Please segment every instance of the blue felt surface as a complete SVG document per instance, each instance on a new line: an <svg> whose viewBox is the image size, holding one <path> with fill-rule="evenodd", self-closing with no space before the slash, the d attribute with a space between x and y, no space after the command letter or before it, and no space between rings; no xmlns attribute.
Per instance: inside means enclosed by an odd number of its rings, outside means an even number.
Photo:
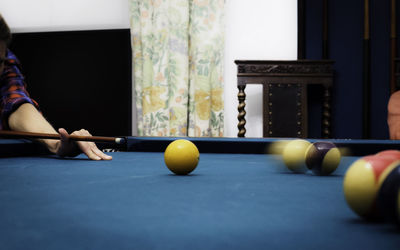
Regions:
<svg viewBox="0 0 400 250"><path fill-rule="evenodd" d="M212 154L202 154L198 168L190 176L175 176L164 166L162 153L117 152L112 154L114 159L110 161L98 162L86 160L83 156L76 159L62 160L55 157L27 157L0 159L0 249L397 249L400 244L399 230L393 225L367 223L360 219L347 207L342 191L342 180L346 169L356 157L344 157L338 170L333 176L321 177L310 174L293 174L283 170L280 159L270 155Z"/></svg>

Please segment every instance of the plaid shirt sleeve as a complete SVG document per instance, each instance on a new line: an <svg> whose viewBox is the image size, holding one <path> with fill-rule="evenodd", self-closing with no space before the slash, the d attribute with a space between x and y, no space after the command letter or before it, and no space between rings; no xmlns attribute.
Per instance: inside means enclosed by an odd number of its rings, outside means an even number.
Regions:
<svg viewBox="0 0 400 250"><path fill-rule="evenodd" d="M4 70L0 77L0 129L9 129L8 124L8 117L21 105L25 103L30 103L34 105L38 110L39 108L38 104L34 100L30 98L29 94L26 89L26 84L23 76L21 72L21 67L19 62L15 55L8 49L6 57L9 59L4 62Z"/></svg>

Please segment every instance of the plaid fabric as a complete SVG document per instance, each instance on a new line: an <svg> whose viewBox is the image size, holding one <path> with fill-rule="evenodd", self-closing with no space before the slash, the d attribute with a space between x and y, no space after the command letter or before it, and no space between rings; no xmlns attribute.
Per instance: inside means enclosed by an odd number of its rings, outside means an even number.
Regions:
<svg viewBox="0 0 400 250"><path fill-rule="evenodd" d="M30 103L39 109L38 104L34 100L30 98L29 94L26 90L26 85L23 76L21 72L21 66L18 60L14 54L9 50L7 50L7 59L4 63L4 70L0 76L0 129L9 129L8 124L8 118L18 107L24 103Z"/></svg>

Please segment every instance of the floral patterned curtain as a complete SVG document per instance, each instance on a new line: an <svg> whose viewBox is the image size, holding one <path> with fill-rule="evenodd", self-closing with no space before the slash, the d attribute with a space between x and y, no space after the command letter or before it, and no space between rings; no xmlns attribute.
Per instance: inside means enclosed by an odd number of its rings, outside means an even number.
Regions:
<svg viewBox="0 0 400 250"><path fill-rule="evenodd" d="M223 75L224 27L224 0L130 0L131 30L133 61L133 74L134 90L136 98L138 135L143 136L223 136Z"/></svg>

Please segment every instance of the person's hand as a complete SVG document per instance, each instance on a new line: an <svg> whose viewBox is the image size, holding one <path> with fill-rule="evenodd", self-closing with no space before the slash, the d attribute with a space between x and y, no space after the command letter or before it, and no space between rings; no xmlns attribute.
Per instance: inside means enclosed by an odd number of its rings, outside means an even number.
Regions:
<svg viewBox="0 0 400 250"><path fill-rule="evenodd" d="M388 123L390 139L395 140L399 140L400 138L400 91L395 91L390 97L388 104L388 112L387 123Z"/></svg>
<svg viewBox="0 0 400 250"><path fill-rule="evenodd" d="M70 136L66 130L61 127L58 131L61 137L61 139L58 144L56 150L56 154L62 157L74 157L81 153L86 154L89 159L94 160L110 160L113 158L110 156L105 154L100 150L99 150L94 142L78 141L73 141L69 139L69 135ZM82 129L71 133L71 135L86 136L92 136L87 130Z"/></svg>

